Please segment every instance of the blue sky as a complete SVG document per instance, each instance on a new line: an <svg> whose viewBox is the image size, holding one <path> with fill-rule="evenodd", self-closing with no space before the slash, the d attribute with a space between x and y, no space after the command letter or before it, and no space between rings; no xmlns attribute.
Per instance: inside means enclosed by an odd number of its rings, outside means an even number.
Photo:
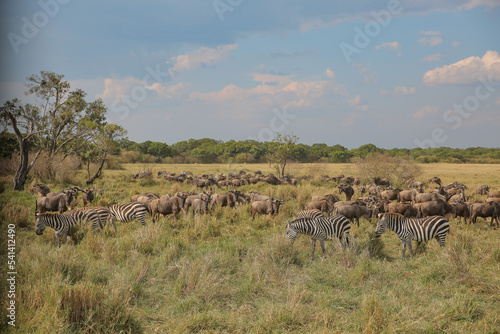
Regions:
<svg viewBox="0 0 500 334"><path fill-rule="evenodd" d="M472 147L477 146L500 147L500 37L500 0L432 1L298 1L225 0L117 1L84 1L66 0L10 1L2 2L0 15L2 24L0 85L2 102L22 95L26 77L44 70L63 74L73 87L87 91L89 100L103 98L109 110L109 120L125 126L132 141L154 140L170 144L183 140L206 137L223 140L270 139L276 132L297 134L301 143L341 144L351 149L370 142L383 148L427 146Z"/></svg>

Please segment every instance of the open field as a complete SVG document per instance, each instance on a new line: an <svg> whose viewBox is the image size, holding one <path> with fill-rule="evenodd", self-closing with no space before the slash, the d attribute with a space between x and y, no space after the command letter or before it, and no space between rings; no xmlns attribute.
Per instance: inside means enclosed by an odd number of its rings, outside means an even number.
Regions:
<svg viewBox="0 0 500 334"><path fill-rule="evenodd" d="M328 257L322 259L319 245L316 250L316 259L311 262L309 237L299 236L292 249L284 235L286 223L309 201L311 195L339 193L333 182L301 181L298 186L272 186L261 183L239 188L245 192L253 190L286 200L277 217L259 216L251 221L249 205L232 208L215 208L209 215L180 217L176 223L169 217L143 227L137 222L117 223L118 236L109 228L99 235L78 231L67 245L57 248L52 230L48 228L41 237L34 234L34 196L27 191L18 193L8 190L0 194L2 246L0 279L4 280L7 272L6 247L7 224L16 224L16 330L20 333L184 333L188 332L233 333L372 333L387 332L410 333L499 333L500 327L500 230L492 228L481 219L472 227L451 219L451 229L444 251L433 240L419 250L414 258L404 261L400 259L400 242L394 232L387 232L379 239L373 239L374 223L363 220L360 226L352 225L353 246L344 250L336 240L325 242ZM155 177L159 170L175 171L188 170L194 173L226 173L239 170L273 172L268 164L192 165L125 164L122 170L106 170L95 186L106 191L94 204L106 205L128 202L131 195L149 191L161 194L193 189L191 185L174 183ZM445 184L455 181L465 182L473 199L485 198L472 193L477 185L486 184L500 190L500 165L424 164L422 180L438 175ZM287 171L295 175L359 175L353 164L290 164ZM154 178L133 180L129 177L143 168L152 169ZM51 189L58 190L64 186L49 183ZM7 319L2 305L2 323Z"/></svg>

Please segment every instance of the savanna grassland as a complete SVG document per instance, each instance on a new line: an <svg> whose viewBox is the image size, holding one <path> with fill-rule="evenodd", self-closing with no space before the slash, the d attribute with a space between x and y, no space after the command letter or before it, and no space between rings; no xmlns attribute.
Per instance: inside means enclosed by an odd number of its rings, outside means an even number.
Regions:
<svg viewBox="0 0 500 334"><path fill-rule="evenodd" d="M318 245L315 260L311 262L309 238L300 235L292 248L284 235L286 223L315 195L338 193L335 183L316 180L300 181L298 186L272 186L262 183L239 188L245 192L252 190L286 200L277 217L259 216L251 221L249 204L233 208L216 208L204 216L180 215L176 223L168 216L143 228L139 222L117 223L118 237L108 227L100 235L79 229L68 244L57 248L53 232L49 227L41 237L34 233L34 210L35 196L28 191L18 192L7 190L0 195L2 246L1 278L5 283L7 224L16 224L16 331L20 333L287 333L377 333L381 332L416 333L500 333L500 230L491 227L481 219L474 225L466 225L452 218L446 247L442 250L434 240L418 249L414 259L400 260L400 242L394 232L387 232L379 239L373 239L374 223L362 219L360 226L352 225L353 244L345 250L337 240L326 242L327 257L323 259ZM131 195L150 191L160 194L193 189L191 185L166 181L155 176L159 170L175 171L188 170L196 174L262 170L265 174L273 171L268 164L228 165L149 165L128 164L121 170L106 170L95 186L105 192L95 200L94 206L128 202ZM466 184L473 199L485 198L473 193L476 186L486 184L500 190L500 165L425 164L421 180L437 175L446 184L457 180ZM287 167L289 173L296 175L344 174L359 177L354 166L349 164L295 164ZM153 170L153 178L132 180L130 176L144 168ZM6 307L2 304L2 325L6 322ZM66 185L48 183L53 191Z"/></svg>

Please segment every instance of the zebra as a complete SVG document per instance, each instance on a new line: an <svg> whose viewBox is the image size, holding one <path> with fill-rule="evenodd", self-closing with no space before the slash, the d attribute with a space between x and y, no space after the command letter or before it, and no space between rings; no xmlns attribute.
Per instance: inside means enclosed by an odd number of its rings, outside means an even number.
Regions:
<svg viewBox="0 0 500 334"><path fill-rule="evenodd" d="M67 236L70 228L77 225L78 223L83 224L88 221L92 221L92 226L95 231L100 232L99 228L103 228L98 213L94 210L85 211L77 209L67 213L61 214L50 214L46 213L42 214L35 212L36 219L35 230L36 235L42 235L47 226L51 227L54 230L58 246L60 245L60 239L62 236L63 244L66 243Z"/></svg>
<svg viewBox="0 0 500 334"><path fill-rule="evenodd" d="M410 256L412 256L412 240L419 242L428 241L435 237L437 241L442 248L445 246L445 239L450 227L449 223L443 216L434 216L423 218L406 218L400 214L392 213L387 213L382 215L377 224L375 232L375 236L378 237L388 229L394 231L400 239L402 243L402 257L405 258L406 245L408 245Z"/></svg>
<svg viewBox="0 0 500 334"><path fill-rule="evenodd" d="M129 222L137 218L143 226L146 226L145 218L147 213L152 214L148 206L140 202L131 202L129 203L121 204L117 204L113 205L108 208L111 215L110 220L114 227L116 232L115 221L125 222Z"/></svg>
<svg viewBox="0 0 500 334"><path fill-rule="evenodd" d="M102 224L102 229L106 226L108 221L112 221L109 223L112 224L114 228L115 232L115 235L117 235L117 231L115 222L111 219L111 213L108 207L98 206L94 207L83 207L78 210L85 211L96 211L99 216L100 220Z"/></svg>
<svg viewBox="0 0 500 334"><path fill-rule="evenodd" d="M319 217L314 219L308 218L301 218L288 223L286 229L286 236L290 239L293 244L298 234L305 234L310 236L311 244L311 260L314 260L315 245L317 240L320 241L323 257L325 257L325 253L324 240L332 239L336 237L342 241L348 246L349 244L349 233L351 225L349 220L345 217L341 215L335 215L328 217Z"/></svg>
<svg viewBox="0 0 500 334"><path fill-rule="evenodd" d="M299 212L296 216L297 219L304 218L309 218L313 219L321 217L324 217L323 212L317 209L311 209L309 210L304 210Z"/></svg>

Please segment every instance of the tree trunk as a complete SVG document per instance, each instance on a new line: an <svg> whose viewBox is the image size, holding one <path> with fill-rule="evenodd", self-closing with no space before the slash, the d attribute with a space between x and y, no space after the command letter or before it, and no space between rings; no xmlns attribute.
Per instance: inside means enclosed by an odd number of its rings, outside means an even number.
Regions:
<svg viewBox="0 0 500 334"><path fill-rule="evenodd" d="M106 160L106 158L105 156L102 160L100 165L99 168L96 173L93 177L88 179L86 182L87 185L89 185L93 183L96 179L100 177L102 173L102 169L104 164Z"/></svg>
<svg viewBox="0 0 500 334"><path fill-rule="evenodd" d="M27 146L23 139L19 142L20 146L20 163L17 170L16 174L13 178L14 184L14 190L18 191L22 191L24 190L24 186L28 172L28 158L29 160Z"/></svg>

